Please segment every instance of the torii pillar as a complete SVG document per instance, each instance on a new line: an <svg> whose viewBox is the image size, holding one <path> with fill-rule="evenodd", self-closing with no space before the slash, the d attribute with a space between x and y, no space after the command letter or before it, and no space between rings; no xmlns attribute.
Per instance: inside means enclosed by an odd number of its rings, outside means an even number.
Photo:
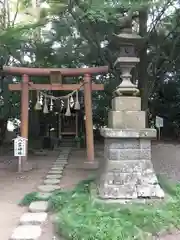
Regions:
<svg viewBox="0 0 180 240"><path fill-rule="evenodd" d="M29 76L24 74L22 78L22 84L21 101L21 132L21 137L28 139L28 128L29 112L29 81Z"/></svg>
<svg viewBox="0 0 180 240"><path fill-rule="evenodd" d="M84 77L84 94L85 112L85 123L86 135L87 153L87 157L88 161L93 162L94 160L94 144L93 127L92 110L92 90L91 77L89 74L85 74Z"/></svg>
<svg viewBox="0 0 180 240"><path fill-rule="evenodd" d="M24 157L22 157L22 170L24 171L28 171L32 169L32 165L27 162L28 156L28 129L29 111L29 76L25 74L22 77L22 81L21 86L22 84L21 101L21 126L20 124L21 137L27 139L26 152L26 156Z"/></svg>

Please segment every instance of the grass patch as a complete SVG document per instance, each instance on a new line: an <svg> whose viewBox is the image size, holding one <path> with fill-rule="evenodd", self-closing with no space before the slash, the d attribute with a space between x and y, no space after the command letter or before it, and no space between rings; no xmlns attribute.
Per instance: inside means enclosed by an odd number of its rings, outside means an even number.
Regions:
<svg viewBox="0 0 180 240"><path fill-rule="evenodd" d="M19 203L20 206L29 206L32 202L37 201L48 201L50 198L50 196L41 196L40 193L36 192L33 192L26 194L24 197Z"/></svg>
<svg viewBox="0 0 180 240"><path fill-rule="evenodd" d="M77 185L73 191L59 191L52 195L50 199L52 209L57 215L56 227L59 234L63 236L65 239L82 240L142 240L151 239L152 235L156 235L157 233L180 227L180 185L167 184L162 177L160 181L167 192L171 196L167 201L145 204L129 204L123 205L119 204L118 207L110 204L97 203L93 202L90 196L89 187L92 180L86 180Z"/></svg>

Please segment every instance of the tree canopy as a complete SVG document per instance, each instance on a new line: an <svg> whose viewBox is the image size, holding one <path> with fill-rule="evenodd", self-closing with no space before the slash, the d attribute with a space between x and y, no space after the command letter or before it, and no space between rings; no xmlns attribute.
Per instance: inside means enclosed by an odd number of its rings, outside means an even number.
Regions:
<svg viewBox="0 0 180 240"><path fill-rule="evenodd" d="M109 74L92 79L96 82L104 83L106 89L102 92L97 92L93 93L94 110L94 122L97 126L101 126L107 123L107 112L110 106L113 91L120 82L120 73L113 66L118 54L118 49L113 50L110 44L114 33L119 33L129 20L133 20L133 30L137 31L146 41L139 51L140 63L134 74L137 79L142 98L142 106L143 110L147 110L154 116L158 115L164 117L171 125L175 125L179 127L180 122L179 113L180 108L178 101L180 97L179 86L180 86L179 73L180 61L178 52L180 43L179 10L179 2L170 0L158 0L154 1L142 0L121 1L113 0L72 0L36 1L36 5L33 0L4 0L0 2L1 13L0 20L0 34L1 38L0 45L1 54L4 59L4 64L9 65L35 67L75 67L108 65L110 69ZM4 101L4 106L0 107L2 116L19 117L20 105L20 93L12 93L8 91L7 84L13 80L13 76L6 76L4 83L3 90L1 94ZM65 78L64 82L78 82L80 79L72 78ZM37 78L33 78L33 82L47 82L48 79ZM20 77L15 80L20 81Z"/></svg>

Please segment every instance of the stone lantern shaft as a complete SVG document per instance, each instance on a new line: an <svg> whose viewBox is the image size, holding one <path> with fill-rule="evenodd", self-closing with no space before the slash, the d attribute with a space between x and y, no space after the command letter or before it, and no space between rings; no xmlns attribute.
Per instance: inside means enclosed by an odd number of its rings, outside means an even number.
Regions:
<svg viewBox="0 0 180 240"><path fill-rule="evenodd" d="M120 68L122 82L115 90L115 96L112 100L112 108L108 114L108 127L101 130L101 135L105 138L104 155L104 159L101 163L100 168L100 177L98 183L97 181L99 197L103 199L125 200L129 199L150 198L164 198L164 193L159 185L151 160L151 140L156 137L156 130L147 128L145 126L145 112L141 110L141 98L137 96L139 92L136 86L131 81L131 70L140 60L135 56L135 52L132 47L140 43L141 37L126 30L126 31L116 36L116 44L120 50L120 55L115 63L115 67ZM121 44L117 43L118 38ZM123 44L127 42L127 46Z"/></svg>

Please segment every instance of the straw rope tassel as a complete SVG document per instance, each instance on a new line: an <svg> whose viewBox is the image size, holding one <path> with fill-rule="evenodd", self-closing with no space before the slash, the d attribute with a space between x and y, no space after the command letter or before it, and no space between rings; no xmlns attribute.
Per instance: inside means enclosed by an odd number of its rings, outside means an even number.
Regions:
<svg viewBox="0 0 180 240"><path fill-rule="evenodd" d="M49 113L48 107L47 104L47 100L45 96L44 104L43 113L45 114Z"/></svg>
<svg viewBox="0 0 180 240"><path fill-rule="evenodd" d="M69 99L68 97L67 105L67 109L65 115L66 116L71 116L70 105Z"/></svg>
<svg viewBox="0 0 180 240"><path fill-rule="evenodd" d="M39 101L42 106L43 104L43 95L40 91Z"/></svg>
<svg viewBox="0 0 180 240"><path fill-rule="evenodd" d="M72 108L74 104L74 100L72 94L70 97L69 103L70 101L70 107Z"/></svg>
<svg viewBox="0 0 180 240"><path fill-rule="evenodd" d="M76 91L76 100L74 108L76 110L80 110L80 103L79 102L78 91Z"/></svg>
<svg viewBox="0 0 180 240"><path fill-rule="evenodd" d="M41 110L42 109L40 101L40 94L38 90L37 93L37 99L34 109L37 110Z"/></svg>
<svg viewBox="0 0 180 240"><path fill-rule="evenodd" d="M51 97L50 106L50 111L53 111L53 99Z"/></svg>

